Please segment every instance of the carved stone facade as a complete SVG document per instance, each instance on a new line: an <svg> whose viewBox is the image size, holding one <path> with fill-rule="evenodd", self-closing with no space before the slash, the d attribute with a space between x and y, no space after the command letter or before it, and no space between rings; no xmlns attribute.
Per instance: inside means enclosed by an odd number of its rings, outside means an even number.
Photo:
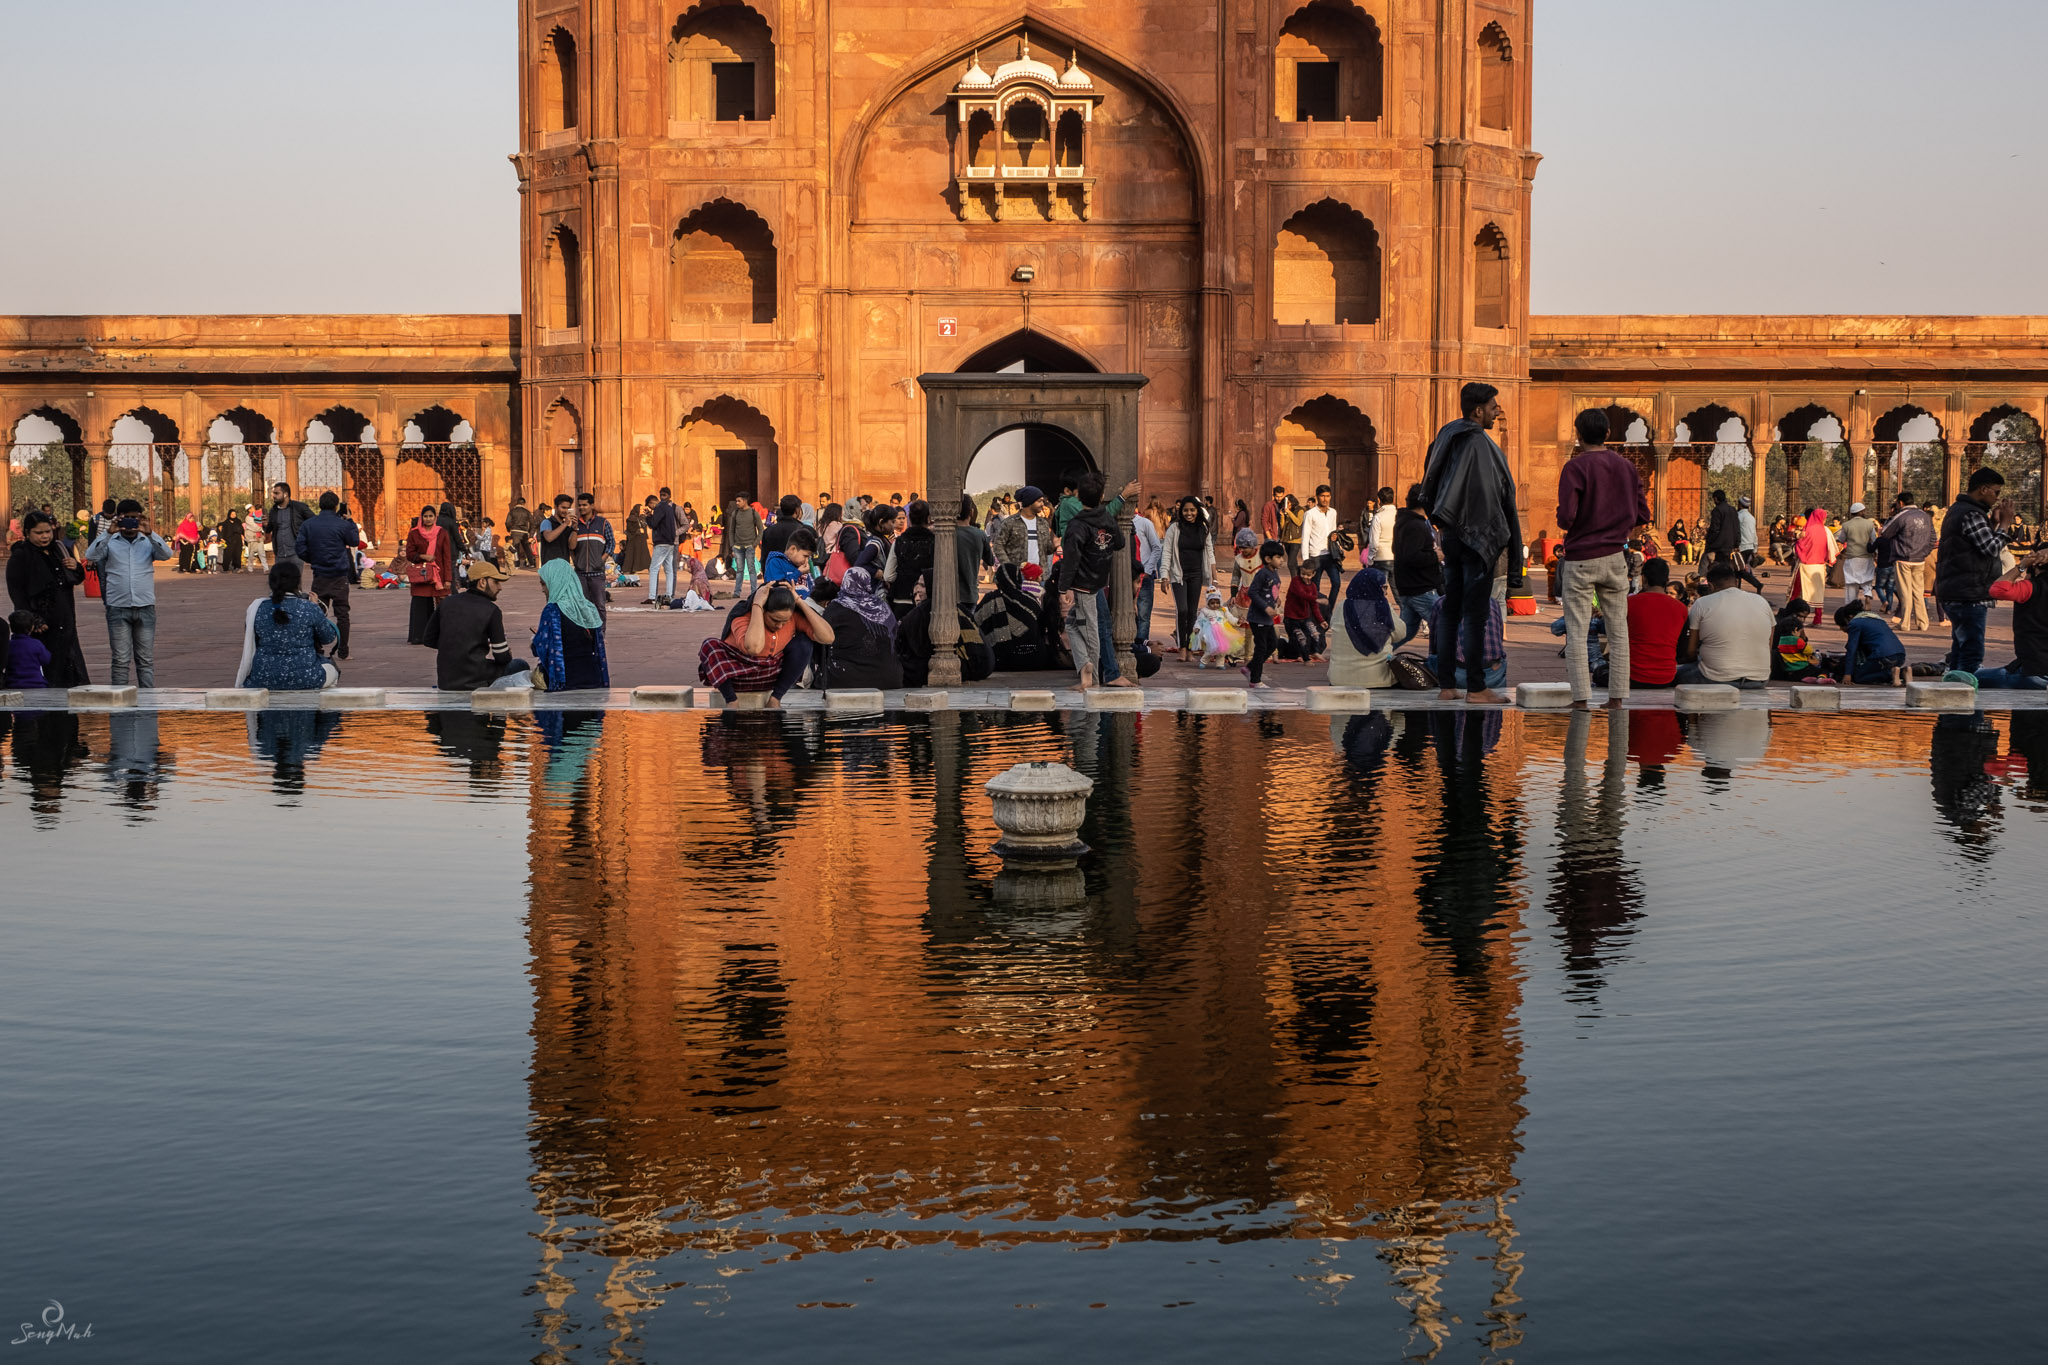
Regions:
<svg viewBox="0 0 2048 1365"><path fill-rule="evenodd" d="M1527 374L1528 110L1528 4L1405 0L1153 0L1080 8L761 0L522 0L522 186L526 250L523 429L535 491L583 483L611 507L665 484L702 507L732 493L922 491L926 451L918 373L1004 366L1051 341L1101 371L1146 374L1138 460L1148 487L1255 499L1274 482L1333 482L1345 503L1417 475L1430 432L1453 412L1459 383L1484 376L1517 396ZM580 301L576 326L561 326L565 297Z"/></svg>

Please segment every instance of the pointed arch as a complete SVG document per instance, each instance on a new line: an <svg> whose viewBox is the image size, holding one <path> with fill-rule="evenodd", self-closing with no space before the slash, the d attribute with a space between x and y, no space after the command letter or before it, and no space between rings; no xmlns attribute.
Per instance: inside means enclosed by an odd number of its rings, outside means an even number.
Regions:
<svg viewBox="0 0 2048 1365"><path fill-rule="evenodd" d="M685 326L735 323L774 324L778 315L778 256L774 233L761 215L743 204L721 197L698 207L676 226L671 249L671 318Z"/></svg>
<svg viewBox="0 0 2048 1365"><path fill-rule="evenodd" d="M726 505L737 495L770 505L779 494L779 447L774 424L757 406L727 392L703 401L684 414L678 426L678 482L703 516L713 507Z"/></svg>
<svg viewBox="0 0 2048 1365"><path fill-rule="evenodd" d="M1505 329L1513 324L1512 272L1508 237L1496 222L1487 222L1474 239L1474 327L1482 329Z"/></svg>
<svg viewBox="0 0 2048 1365"><path fill-rule="evenodd" d="M566 223L558 225L549 233L543 251L542 307L544 324L549 330L559 332L575 331L581 327L582 276L579 244L574 230Z"/></svg>
<svg viewBox="0 0 2048 1365"><path fill-rule="evenodd" d="M579 68L576 40L566 27L557 25L547 32L540 45L537 101L538 131L548 133L575 129L579 124Z"/></svg>
<svg viewBox="0 0 2048 1365"><path fill-rule="evenodd" d="M1380 29L1375 19L1350 0L1312 0L1286 18L1275 46L1275 117L1283 122L1304 123L1372 122L1382 118L1384 51Z"/></svg>
<svg viewBox="0 0 2048 1365"><path fill-rule="evenodd" d="M1168 85L1081 26L1073 24L1069 13L1050 18L1035 8L1019 7L965 41L949 40L931 47L920 57L905 63L898 78L878 89L853 117L839 159L841 183L856 185L875 132L891 108L920 85L949 68L963 65L979 50L988 49L1026 29L1049 50L1072 50L1097 77L1126 86L1157 106L1179 143L1198 213L1214 192L1200 128L1185 102Z"/></svg>
<svg viewBox="0 0 2048 1365"><path fill-rule="evenodd" d="M1479 122L1482 128L1513 132L1517 90L1516 71L1512 44L1503 26L1498 21L1487 24L1480 34L1477 43Z"/></svg>
<svg viewBox="0 0 2048 1365"><path fill-rule="evenodd" d="M1340 519L1358 514L1380 483L1376 427L1360 406L1327 392L1297 405L1276 426L1273 438L1273 481L1312 493L1320 485L1329 484Z"/></svg>
<svg viewBox="0 0 2048 1365"><path fill-rule="evenodd" d="M1040 330L1026 328L1011 333L982 347L952 368L960 373L994 373L1019 368L1024 372L1099 373L1102 368L1079 349Z"/></svg>
<svg viewBox="0 0 2048 1365"><path fill-rule="evenodd" d="M675 121L733 123L771 121L776 115L776 45L772 26L762 14L742 0L704 0L679 16L670 30L670 118Z"/></svg>
<svg viewBox="0 0 2048 1365"><path fill-rule="evenodd" d="M1377 324L1381 315L1381 240L1375 225L1354 207L1327 197L1293 214L1276 233L1273 263L1273 320L1281 325Z"/></svg>

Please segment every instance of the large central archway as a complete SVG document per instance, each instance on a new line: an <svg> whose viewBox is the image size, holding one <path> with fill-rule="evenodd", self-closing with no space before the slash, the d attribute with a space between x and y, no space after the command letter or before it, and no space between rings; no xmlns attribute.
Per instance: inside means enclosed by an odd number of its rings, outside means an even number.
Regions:
<svg viewBox="0 0 2048 1365"><path fill-rule="evenodd" d="M926 396L927 490L936 542L934 549L931 682L935 688L959 684L956 555L955 523L970 459L996 434L1021 427L1050 427L1091 454L1113 491L1136 477L1138 469L1138 404L1147 377L1131 374L1005 372L1001 373L926 373L917 379ZM1130 554L1115 555L1110 586L1114 647L1127 676L1135 676L1136 625ZM1132 509L1126 504L1118 517L1127 540L1130 536Z"/></svg>

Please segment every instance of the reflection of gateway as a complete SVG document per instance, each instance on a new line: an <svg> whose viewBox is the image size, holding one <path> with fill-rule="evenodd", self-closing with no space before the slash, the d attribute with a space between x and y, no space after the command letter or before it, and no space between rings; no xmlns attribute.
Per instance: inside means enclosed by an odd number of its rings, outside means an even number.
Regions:
<svg viewBox="0 0 2048 1365"><path fill-rule="evenodd" d="M1372 783L1302 781L1283 804L1242 799L1279 761L1327 777L1324 717L1277 716L1269 729L1199 717L1179 729L1133 715L986 717L948 713L905 726L887 743L806 740L794 723L725 728L714 721L615 712L571 791L556 786L531 805L532 1136L550 1341L591 1330L572 1300L594 1291L629 1333L636 1295L752 1264L772 1246L809 1254L872 1248L1246 1239L1363 1244L1347 1256L1394 1281L1424 1334L1450 1333L1450 1314L1509 1322L1517 1263L1508 1211L1520 1110L1517 868L1511 843L1486 867L1496 902L1418 915L1422 883L1457 876L1408 850L1466 846L1513 822L1521 730L1458 750L1461 803L1446 811L1438 760L1427 750L1389 753ZM1094 847L1083 901L1035 922L993 900L995 829L980 791L990 777L1030 759L1066 761L1098 783L1082 837ZM728 774L677 804L646 802L635 776L701 767ZM1476 1252L1492 1263L1491 1284L1444 1277L1449 1261ZM746 775L755 770L776 817L764 823ZM1330 857L1331 830L1357 831L1345 857Z"/></svg>

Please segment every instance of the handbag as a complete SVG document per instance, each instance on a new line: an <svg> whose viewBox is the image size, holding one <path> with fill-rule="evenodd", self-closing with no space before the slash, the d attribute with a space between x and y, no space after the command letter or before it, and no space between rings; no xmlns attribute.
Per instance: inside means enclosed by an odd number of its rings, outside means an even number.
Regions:
<svg viewBox="0 0 2048 1365"><path fill-rule="evenodd" d="M434 535L427 538L427 560L422 563L416 563L402 554L397 561L402 575L408 585L440 587L438 552L441 530L436 526Z"/></svg>
<svg viewBox="0 0 2048 1365"><path fill-rule="evenodd" d="M101 598L103 594L100 576L96 568L89 565L84 569L83 583L85 595L90 598Z"/></svg>

